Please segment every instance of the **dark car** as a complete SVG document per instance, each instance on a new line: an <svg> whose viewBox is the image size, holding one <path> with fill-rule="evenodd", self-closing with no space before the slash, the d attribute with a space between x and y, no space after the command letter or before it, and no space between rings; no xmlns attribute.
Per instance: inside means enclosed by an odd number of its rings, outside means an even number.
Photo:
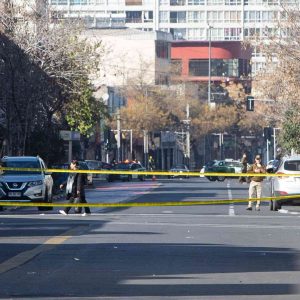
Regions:
<svg viewBox="0 0 300 300"><path fill-rule="evenodd" d="M131 162L133 163L127 163L123 162L125 163L119 163L113 166L111 170L114 171L128 172L129 171L138 171L136 172L142 171L146 171L146 169L139 163ZM108 174L107 177L107 181L110 182L117 180L127 181L131 181L131 180L136 178L142 181L145 179L145 175L131 174L127 174L123 173L121 174Z"/></svg>
<svg viewBox="0 0 300 300"><path fill-rule="evenodd" d="M112 165L108 163L100 161L94 160L85 160L85 161L91 171L92 170L110 170L112 167ZM92 172L92 176L96 178L100 177L101 174L93 173Z"/></svg>

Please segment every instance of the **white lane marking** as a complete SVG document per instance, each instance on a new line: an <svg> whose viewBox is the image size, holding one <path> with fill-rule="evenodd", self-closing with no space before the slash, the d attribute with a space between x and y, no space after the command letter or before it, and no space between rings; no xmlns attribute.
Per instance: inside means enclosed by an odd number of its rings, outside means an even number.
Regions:
<svg viewBox="0 0 300 300"><path fill-rule="evenodd" d="M250 229L248 228L255 229L276 229L274 230L283 229L300 229L300 225L271 225L251 224L227 224L219 223L221 224L209 223L201 223L187 224L183 223L181 224L173 222L156 222L146 221L136 222L132 221L132 222L128 221L128 222L113 221L109 224L112 226L137 225L135 226L159 226L180 227L198 227L219 228L231 228ZM97 231L97 228L96 230L93 231Z"/></svg>
<svg viewBox="0 0 300 300"><path fill-rule="evenodd" d="M234 216L235 214L234 207L234 203L230 203L229 208L229 216ZM232 194L230 186L230 180L227 184L228 199L230 200L234 199L232 197Z"/></svg>

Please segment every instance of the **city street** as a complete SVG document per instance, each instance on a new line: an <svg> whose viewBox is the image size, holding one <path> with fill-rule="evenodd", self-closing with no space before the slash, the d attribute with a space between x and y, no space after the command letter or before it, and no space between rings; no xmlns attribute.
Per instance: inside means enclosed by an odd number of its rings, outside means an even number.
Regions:
<svg viewBox="0 0 300 300"><path fill-rule="evenodd" d="M53 211L41 213L35 208L9 208L0 213L1 222L0 231L0 298L45 299L185 299L299 299L300 295L300 207L284 207L281 212L270 211L267 202L262 203L261 211L246 211L246 203L232 204L229 200L228 204L188 206L155 206L124 208L92 208L92 216L84 216L71 214L67 216L60 215L56 206ZM168 179L109 183L97 180L93 189L86 190L88 202L92 203L103 202L111 203L128 201L133 202L179 202L199 200L247 199L248 184L239 184L235 178L222 182L211 182L204 178Z"/></svg>

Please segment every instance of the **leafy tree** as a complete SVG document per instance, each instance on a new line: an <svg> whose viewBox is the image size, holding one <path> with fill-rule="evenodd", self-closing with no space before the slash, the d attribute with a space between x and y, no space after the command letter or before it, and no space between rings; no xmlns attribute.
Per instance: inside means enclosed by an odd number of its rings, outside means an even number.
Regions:
<svg viewBox="0 0 300 300"><path fill-rule="evenodd" d="M60 22L51 18L51 11L37 7L25 7L28 3L20 1L18 5L12 6L10 0L5 0L5 5L1 8L0 27L1 32L0 57L0 68L1 96L0 108L5 114L5 137L9 144L9 153L24 154L26 150L27 141L34 138L34 133L37 128L44 128L45 134L50 131L54 123L62 123L66 112L71 127L75 128L85 134L90 134L91 129L99 115L99 109L94 104L93 99L89 95L90 84L89 75L97 72L103 51L100 43L90 43L82 36L83 26L79 21L74 22L68 21ZM71 108L80 109L75 121L72 117L74 113Z"/></svg>
<svg viewBox="0 0 300 300"><path fill-rule="evenodd" d="M300 152L300 141L299 137L300 127L300 111L299 107L295 107L297 108L290 109L285 112L285 117L287 121L283 123L282 132L280 139L281 144L284 148L285 149L289 151L294 150L298 153Z"/></svg>

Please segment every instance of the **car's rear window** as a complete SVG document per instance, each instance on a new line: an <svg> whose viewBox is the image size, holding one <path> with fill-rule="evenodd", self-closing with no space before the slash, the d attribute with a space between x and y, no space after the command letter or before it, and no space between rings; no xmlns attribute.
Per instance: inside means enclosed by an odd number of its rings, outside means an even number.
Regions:
<svg viewBox="0 0 300 300"><path fill-rule="evenodd" d="M40 165L39 165L38 161L6 161L4 162L3 163L3 167L11 168L32 169L40 169ZM41 171L33 171L35 170L29 171L10 170L6 170L2 173L7 174L16 174L14 175L21 174L30 174L39 172Z"/></svg>
<svg viewBox="0 0 300 300"><path fill-rule="evenodd" d="M290 171L300 171L300 160L288 160L290 161L285 161L284 165L284 169Z"/></svg>
<svg viewBox="0 0 300 300"><path fill-rule="evenodd" d="M129 170L130 166L129 164L118 164L114 166L114 169L119 170Z"/></svg>

